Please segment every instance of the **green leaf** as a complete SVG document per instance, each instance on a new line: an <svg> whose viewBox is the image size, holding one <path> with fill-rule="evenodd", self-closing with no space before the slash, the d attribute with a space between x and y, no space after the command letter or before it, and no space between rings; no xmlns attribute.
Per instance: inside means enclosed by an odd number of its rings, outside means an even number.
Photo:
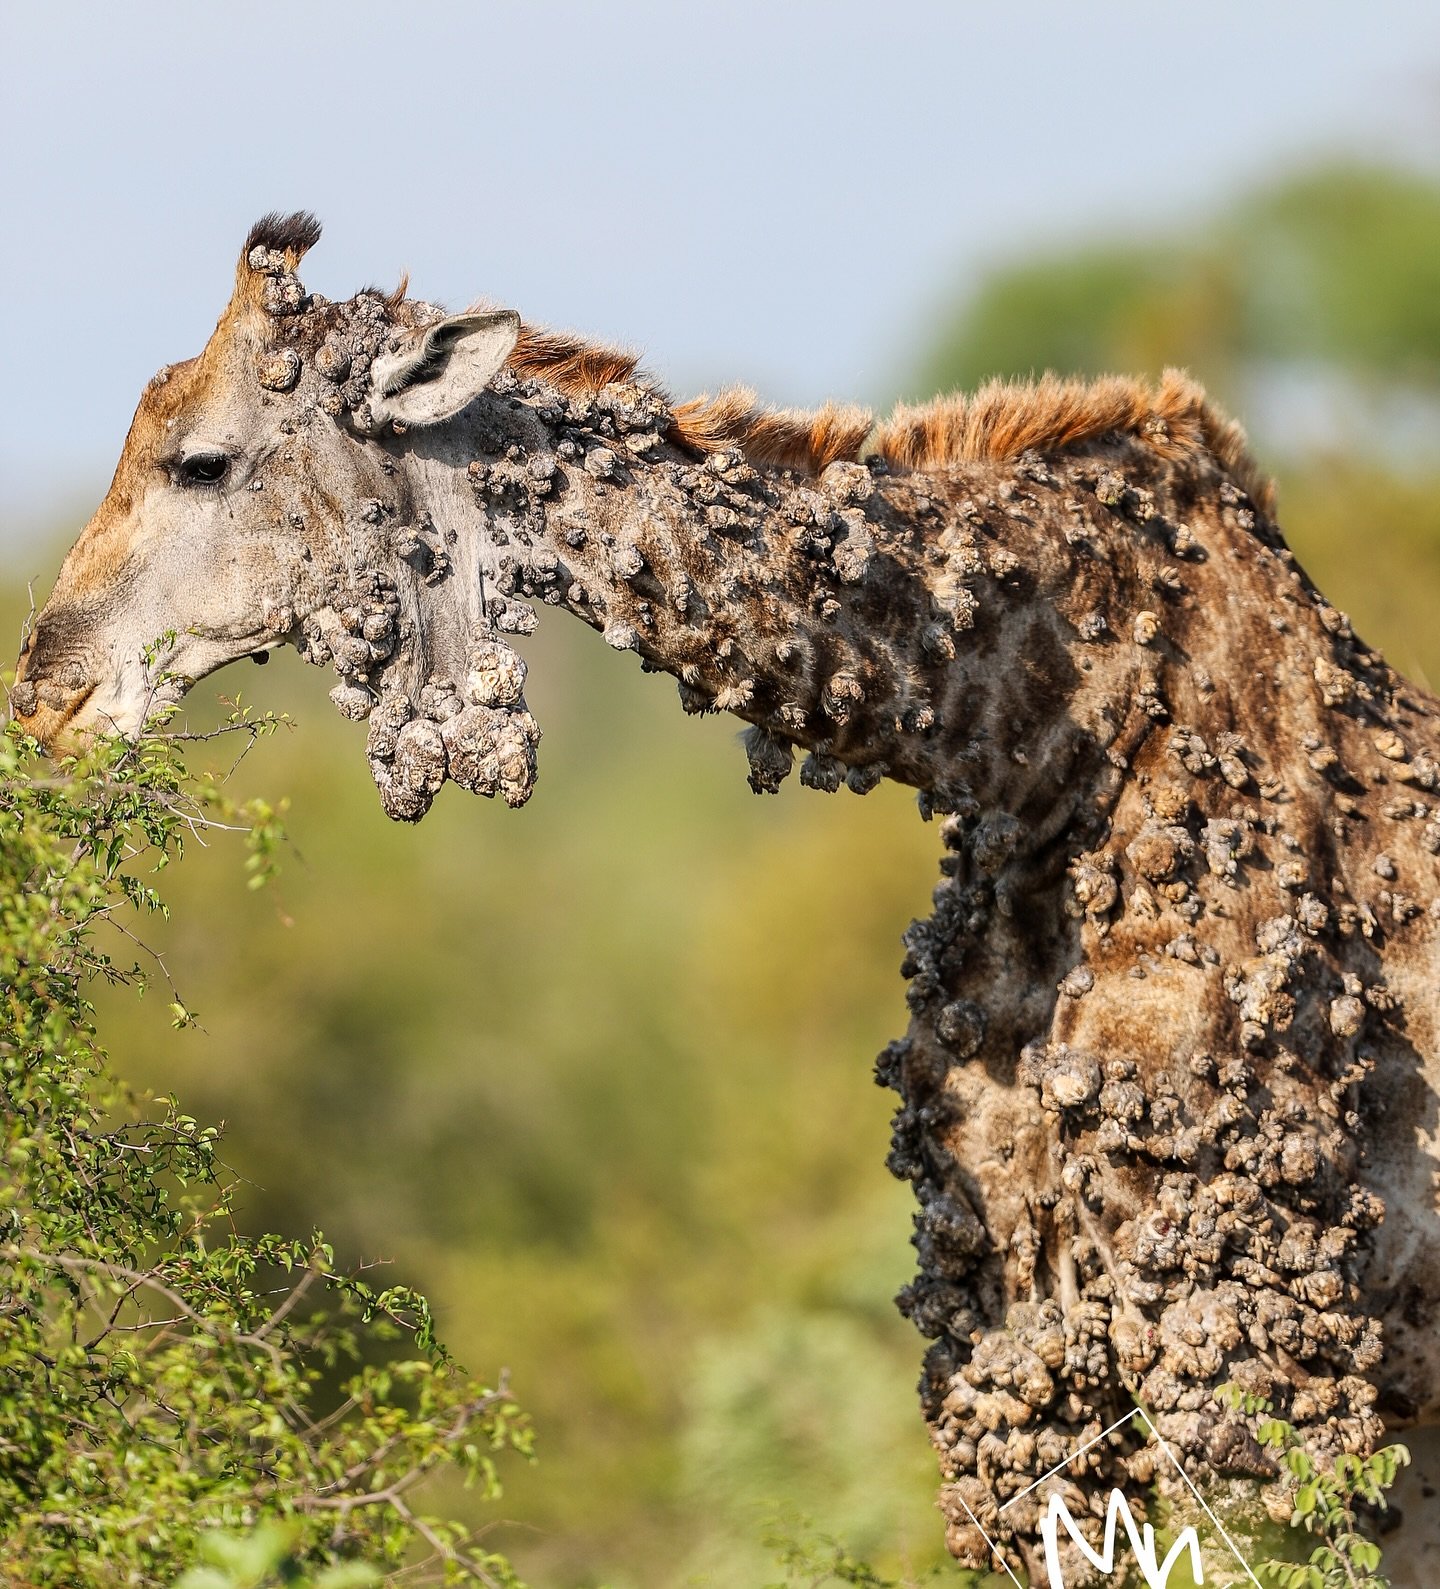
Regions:
<svg viewBox="0 0 1440 1589"><path fill-rule="evenodd" d="M1372 1541L1356 1538L1350 1547L1349 1554L1354 1565L1366 1572L1378 1571L1381 1559L1381 1549Z"/></svg>

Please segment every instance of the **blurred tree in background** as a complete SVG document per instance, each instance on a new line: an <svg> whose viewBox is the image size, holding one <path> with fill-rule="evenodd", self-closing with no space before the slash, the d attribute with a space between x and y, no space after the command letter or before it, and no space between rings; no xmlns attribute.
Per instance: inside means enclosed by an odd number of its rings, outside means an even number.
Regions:
<svg viewBox="0 0 1440 1589"><path fill-rule="evenodd" d="M1433 397L1440 386L1440 189L1419 173L1343 166L1312 171L1254 193L1192 231L1161 239L1122 238L1061 251L998 270L958 309L923 370L915 395L956 385L971 386L993 374L1027 374L1048 367L1092 376L1116 370L1156 372L1167 364L1187 365L1224 400L1241 407L1253 380L1271 367L1297 366L1314 375L1349 377L1382 399L1392 398L1397 383L1413 384Z"/></svg>
<svg viewBox="0 0 1440 1589"><path fill-rule="evenodd" d="M360 733L336 718L294 659L215 681L303 719L235 774L235 793L286 791L299 860L269 894L248 895L210 855L192 855L173 880L170 967L206 1030L170 1034L160 1013L104 1000L100 1020L125 1076L180 1095L190 1113L227 1123L224 1156L247 1182L235 1199L248 1228L327 1229L342 1261L394 1257L397 1279L423 1287L458 1358L488 1378L502 1366L535 1425L538 1464L506 1480L509 1526L489 1537L538 1585L758 1584L775 1572L762 1540L774 1511L799 1512L884 1572L918 1574L941 1558L932 1459L913 1395L922 1345L888 1300L909 1273L910 1192L884 1174L889 1103L869 1082L870 1057L904 1026L899 934L927 906L939 845L901 789L823 800L790 784L771 802L749 795L735 723L683 718L666 681L642 677L580 626L547 616L530 648L532 705L546 731L538 796L520 813L447 796L418 831L386 823L364 767ZM1176 235L1064 247L996 269L931 339L912 396L999 373L1148 371L1185 364L1248 424L1260 458L1280 476L1282 526L1314 578L1401 670L1434 687L1440 676L1440 187L1415 174L1347 169L1317 171L1257 192Z"/></svg>

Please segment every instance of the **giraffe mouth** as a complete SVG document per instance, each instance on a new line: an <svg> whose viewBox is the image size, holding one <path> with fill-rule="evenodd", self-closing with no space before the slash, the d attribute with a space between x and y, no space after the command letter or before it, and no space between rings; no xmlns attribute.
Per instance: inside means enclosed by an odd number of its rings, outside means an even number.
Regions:
<svg viewBox="0 0 1440 1589"><path fill-rule="evenodd" d="M11 691L11 710L15 721L40 744L47 754L68 753L82 749L89 735L76 724L76 719L89 704L96 693L98 685L92 684L78 692L62 706L51 705L31 684L26 694L27 681L22 681Z"/></svg>
<svg viewBox="0 0 1440 1589"><path fill-rule="evenodd" d="M62 711L56 724L56 732L62 731L69 726L96 694L99 684L92 683L87 687L71 702Z"/></svg>

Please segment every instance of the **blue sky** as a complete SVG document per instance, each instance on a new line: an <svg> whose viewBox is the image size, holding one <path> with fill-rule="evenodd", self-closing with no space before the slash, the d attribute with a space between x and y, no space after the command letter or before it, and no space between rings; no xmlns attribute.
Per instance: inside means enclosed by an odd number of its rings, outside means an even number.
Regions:
<svg viewBox="0 0 1440 1589"><path fill-rule="evenodd" d="M198 351L222 306L240 239L261 210L307 206L321 215L327 232L304 272L309 286L336 297L410 267L416 292L454 304L485 293L537 318L636 345L679 391L741 378L777 400L886 399L916 363L930 318L988 263L1047 239L1198 218L1230 189L1326 152L1360 152L1440 164L1440 6L1415 0L1380 3L1109 3L744 0L730 5L632 0L601 5L412 3L48 4L7 7L0 98L7 247L0 262L8 373L0 454L0 556L32 543L35 529L81 518L104 488L141 385L160 363Z"/></svg>

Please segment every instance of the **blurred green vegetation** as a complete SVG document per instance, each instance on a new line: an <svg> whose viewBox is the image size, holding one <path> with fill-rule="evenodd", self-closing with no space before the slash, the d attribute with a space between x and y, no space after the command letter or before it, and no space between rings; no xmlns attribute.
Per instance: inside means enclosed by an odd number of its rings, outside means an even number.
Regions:
<svg viewBox="0 0 1440 1589"><path fill-rule="evenodd" d="M1431 176L1418 172L1340 164L1306 171L1250 194L1180 233L1152 238L1108 237L1022 259L993 271L976 293L959 303L918 373L916 397L950 386L971 386L994 374L1028 374L1049 367L1067 373L1154 372L1171 363L1189 367L1227 401L1243 396L1246 378L1264 365L1295 364L1393 388L1397 382L1440 385L1440 190Z"/></svg>
<svg viewBox="0 0 1440 1589"><path fill-rule="evenodd" d="M135 1099L110 1071L87 996L96 984L141 992L155 981L133 958L144 954L143 926L166 908L151 881L191 843L247 836L249 888L271 877L282 834L265 802L237 806L210 777L190 777L178 739L101 740L86 757L50 764L13 724L0 734L0 1178L0 1581L7 1585L167 1586L225 1531L264 1519L285 1525L221 1553L260 1576L273 1543L279 1576L321 1571L324 1589L343 1589L357 1557L420 1584L516 1586L507 1564L475 1539L472 1523L414 1513L407 1498L431 1473L451 1472L474 1497L499 1498L498 1455L529 1450L529 1433L506 1391L469 1380L442 1349L424 1296L338 1270L320 1233L303 1240L236 1232L215 1129L181 1112L173 1099ZM278 725L237 715L224 732L237 750ZM192 1014L172 1000L173 1026L190 1028Z"/></svg>
<svg viewBox="0 0 1440 1589"><path fill-rule="evenodd" d="M363 735L323 701L328 679L287 658L203 686L192 722L219 687L255 686L255 698L303 717L301 729L266 742L234 774L235 793L286 790L296 855L264 894L247 893L224 856L193 850L168 879L172 929L152 934L203 1032L171 1033L165 1006L101 999L100 1025L126 1078L181 1095L189 1112L226 1126L222 1157L252 1185L236 1194L241 1219L262 1229L325 1216L338 1261L397 1259L392 1281L426 1285L446 1345L476 1374L505 1368L536 1429L537 1466L508 1474L502 1524L486 1539L537 1584L661 1584L708 1571L714 1584L758 1583L774 1563L761 1538L778 1499L885 1563L938 1556L931 1457L913 1397L920 1345L889 1300L907 1276L909 1193L887 1176L888 1098L870 1082L871 1058L902 1023L897 936L928 899L935 841L898 788L857 798L756 800L733 724L685 719L669 684L620 666L596 636L553 618L530 646L533 706L546 728L541 790L521 813L463 797L443 800L417 830L385 819L363 763ZM438 1496L437 1509L462 1515L467 1499Z"/></svg>
<svg viewBox="0 0 1440 1589"><path fill-rule="evenodd" d="M777 1509L791 1508L884 1572L919 1575L942 1558L932 1460L912 1391L923 1346L888 1300L909 1272L909 1192L885 1175L889 1098L869 1084L871 1056L904 1026L898 934L927 907L939 843L900 789L822 799L791 781L776 800L750 795L734 723L685 719L666 680L646 677L570 620L547 615L530 645L532 703L545 730L538 795L518 814L447 791L418 831L387 823L363 766L362 734L323 701L327 681L284 658L264 672L235 669L197 691L196 721L221 689L298 715L302 728L255 753L236 774L237 794L288 792L297 854L276 889L256 897L200 854L172 878L169 966L205 1031L170 1033L163 1010L104 1004L100 1019L119 1069L137 1083L177 1091L190 1113L227 1123L225 1157L252 1185L238 1201L254 1228L325 1226L342 1258L397 1258L395 1279L423 1286L459 1359L482 1376L504 1367L535 1426L539 1463L507 1482L507 1517L492 1539L539 1586L747 1585L774 1575L763 1538ZM1440 683L1440 188L1421 175L1340 167L1277 184L1172 236L1062 246L997 269L928 343L915 394L1001 372L1192 369L1246 420L1262 460L1278 472L1285 532L1322 589L1413 679ZM10 594L0 631L17 634L25 603Z"/></svg>

